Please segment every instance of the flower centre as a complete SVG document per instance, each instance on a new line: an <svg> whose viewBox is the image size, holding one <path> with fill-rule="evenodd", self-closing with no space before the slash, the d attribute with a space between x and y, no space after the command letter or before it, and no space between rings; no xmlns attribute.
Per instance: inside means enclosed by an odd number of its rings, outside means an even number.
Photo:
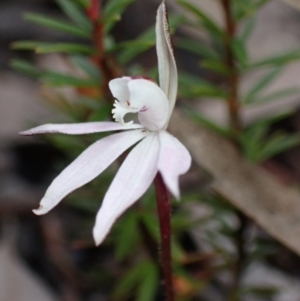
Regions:
<svg viewBox="0 0 300 301"><path fill-rule="evenodd" d="M127 78L116 79L110 82L111 91L115 98L114 107L112 111L113 117L115 121L125 126L132 124L134 121L125 122L124 118L127 113L137 113L139 121L148 131L157 131L163 128L167 121L169 113L169 105L167 97L157 84L152 81L142 78L133 78L125 77Z"/></svg>
<svg viewBox="0 0 300 301"><path fill-rule="evenodd" d="M122 103L117 100L115 100L112 111L113 117L114 120L122 125L127 126L132 124L134 122L132 121L126 122L125 123L124 118L127 113L133 113L144 112L148 109L144 106L140 111L138 108L132 107L131 108L130 101L127 101Z"/></svg>

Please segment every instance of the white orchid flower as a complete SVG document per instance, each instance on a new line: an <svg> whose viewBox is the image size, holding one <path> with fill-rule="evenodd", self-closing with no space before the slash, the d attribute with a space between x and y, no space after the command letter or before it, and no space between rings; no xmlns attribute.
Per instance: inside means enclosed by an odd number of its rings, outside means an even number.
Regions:
<svg viewBox="0 0 300 301"><path fill-rule="evenodd" d="M74 161L55 178L40 203L40 208L33 210L36 215L45 214L54 207L68 194L92 180L102 172L117 158L126 150L138 142L128 155L116 175L104 198L102 205L97 215L93 233L96 244L99 245L107 235L116 219L129 207L141 197L152 183L156 174L160 172L165 183L171 193L179 200L180 195L178 180L179 175L186 173L190 166L191 160L189 152L176 138L169 134L166 130L175 102L177 91L177 74L176 65L171 44L165 4L163 2L159 7L157 14L156 27L156 40L158 60L160 87L148 79L126 77L110 80L109 87L116 100L112 111L115 122L93 122L73 124L47 124L22 132L21 135L31 135L47 133L58 133L76 135L110 131L124 131L99 140L90 146ZM140 124L131 122L124 123L124 116L128 113L137 113Z"/></svg>

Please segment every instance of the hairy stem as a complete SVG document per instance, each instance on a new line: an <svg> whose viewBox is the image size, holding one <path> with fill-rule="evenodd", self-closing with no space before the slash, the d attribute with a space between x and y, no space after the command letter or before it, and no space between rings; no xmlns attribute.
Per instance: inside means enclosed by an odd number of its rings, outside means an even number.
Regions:
<svg viewBox="0 0 300 301"><path fill-rule="evenodd" d="M156 195L158 214L160 227L161 241L161 258L162 270L164 278L164 282L166 298L167 301L174 301L174 294L172 278L172 272L171 249L171 203L169 194L167 189L163 181L162 177L159 172L154 180L156 191Z"/></svg>

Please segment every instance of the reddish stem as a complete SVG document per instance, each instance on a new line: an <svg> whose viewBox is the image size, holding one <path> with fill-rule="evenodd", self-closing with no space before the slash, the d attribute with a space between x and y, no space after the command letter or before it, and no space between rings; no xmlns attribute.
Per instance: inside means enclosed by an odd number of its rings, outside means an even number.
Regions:
<svg viewBox="0 0 300 301"><path fill-rule="evenodd" d="M230 71L229 80L229 87L228 108L230 121L231 125L231 129L234 137L232 138L236 139L241 131L242 127L239 113L240 107L238 96L239 74L236 65L235 58L234 54L232 50L232 43L235 37L236 33L236 24L234 19L232 15L231 0L222 0L221 2L223 7L225 23L226 31L224 42L226 54L226 65Z"/></svg>
<svg viewBox="0 0 300 301"><path fill-rule="evenodd" d="M154 181L156 190L156 195L158 214L160 227L161 241L161 258L162 270L164 278L164 282L166 298L167 301L174 301L174 295L172 278L171 249L171 203L169 194L164 182L160 173L158 173Z"/></svg>
<svg viewBox="0 0 300 301"><path fill-rule="evenodd" d="M119 71L114 65L110 56L105 52L104 43L104 25L101 19L102 13L102 9L101 4L99 0L90 0L90 6L87 10L87 15L93 24L93 29L92 40L94 45L97 50L97 54L93 58L99 69L101 73L103 79L101 83L101 87L100 88L102 93L107 99L111 99L111 94L108 85L109 81L112 79L120 76Z"/></svg>
<svg viewBox="0 0 300 301"><path fill-rule="evenodd" d="M98 20L100 16L100 4L98 0L91 0L90 3L90 5L87 10L87 14L90 20L94 22Z"/></svg>

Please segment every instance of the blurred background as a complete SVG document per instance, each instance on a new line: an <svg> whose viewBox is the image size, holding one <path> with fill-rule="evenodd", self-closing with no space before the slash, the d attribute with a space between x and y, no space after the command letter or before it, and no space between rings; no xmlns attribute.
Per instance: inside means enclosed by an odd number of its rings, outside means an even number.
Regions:
<svg viewBox="0 0 300 301"><path fill-rule="evenodd" d="M86 68L78 68L85 54L75 54L70 61L68 54L53 52L39 55L30 49L12 48L14 42L28 40L71 43L93 44L92 40L74 36L29 21L28 12L44 14L58 20L68 20L59 0L0 0L0 183L0 301L40 301L163 300L159 266L155 263L159 239L152 189L142 202L122 218L104 245L95 249L92 237L92 230L95 214L116 170L117 164L92 184L74 193L52 212L42 217L35 216L31 210L36 207L53 178L85 148L101 135L86 138L44 137L21 137L18 132L43 123L73 122L109 119L110 103L105 102L105 94L97 85L54 84L54 75L42 78L38 72L20 63L25 61L39 69L81 77ZM212 35L210 19L217 26L224 27L224 12L220 1L204 0L186 1L206 15L198 24L196 11L181 3L170 0L167 4L174 33L173 41L179 70L183 74L180 79L178 108L191 120L228 140L238 144L245 157L271 174L282 185L299 191L300 169L299 131L300 127L300 31L300 11L282 0L250 1L247 9L240 0L231 0L232 7L243 7L246 21L241 17L234 34L239 37L244 35L243 45L236 43L232 48L237 62L233 69L240 75L236 93L247 96L238 113L242 130L238 139L229 132L228 102L223 101L231 75L208 54L223 55L222 38ZM174 204L174 285L179 300L258 300L295 301L300 300L299 250L292 250L269 235L269 230L247 218L247 212L238 211L230 200L211 191L213 180L209 170L204 171L195 160L193 167L182 179L183 202ZM120 68L114 67L118 74L148 74L155 77L156 56L153 41L156 10L160 2L155 0L127 1L122 16L105 38L108 56L115 56ZM153 33L149 44L143 34L149 28ZM128 40L139 42L141 46L123 43ZM137 46L138 52L134 55L127 50Z"/></svg>

